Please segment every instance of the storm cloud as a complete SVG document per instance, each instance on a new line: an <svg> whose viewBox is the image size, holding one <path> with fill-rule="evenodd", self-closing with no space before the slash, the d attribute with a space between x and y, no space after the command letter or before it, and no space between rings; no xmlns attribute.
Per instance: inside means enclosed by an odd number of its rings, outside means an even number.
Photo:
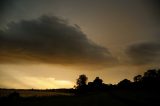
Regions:
<svg viewBox="0 0 160 106"><path fill-rule="evenodd" d="M90 40L86 36L77 25L70 25L67 20L61 19L55 16L49 16L43 15L45 16L42 16L37 19L27 20L23 20L16 22L12 22L7 25L7 27L0 30L0 61L1 63L8 62L20 62L22 61L43 62L61 64L70 64L75 63L79 64L102 63L109 64L107 63L111 63L116 60L115 59L107 49L98 45Z"/></svg>
<svg viewBox="0 0 160 106"><path fill-rule="evenodd" d="M126 51L127 54L132 63L132 64L141 65L153 64L157 64L160 63L160 43L158 42L140 42L142 43L137 43L129 46Z"/></svg>
<svg viewBox="0 0 160 106"><path fill-rule="evenodd" d="M153 37L150 39L145 39L146 37L145 33L144 35L141 36L144 36L144 39L142 39L143 41L138 42L140 43L135 43L131 45L128 46L125 52L128 57L129 61L128 63L134 65L144 65L153 66L151 65L157 66L155 65L159 66L160 60L160 29L160 1L158 0L147 0L143 1L146 3L150 10L151 11L147 11L150 12L153 18L152 21L155 24L151 24L154 25L149 29L148 30L152 29L153 30L151 34L149 36ZM144 41L146 42L143 42Z"/></svg>

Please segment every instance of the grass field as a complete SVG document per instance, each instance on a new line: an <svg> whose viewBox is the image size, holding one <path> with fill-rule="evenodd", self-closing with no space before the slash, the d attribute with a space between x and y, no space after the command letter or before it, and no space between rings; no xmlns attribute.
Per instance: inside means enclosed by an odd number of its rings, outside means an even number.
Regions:
<svg viewBox="0 0 160 106"><path fill-rule="evenodd" d="M16 91L19 92L22 97L18 98L12 98L2 97L0 98L0 102L4 104L4 106L8 105L21 106L63 106L138 106L136 105L155 106L160 105L160 96L159 94L155 92L141 91L130 91L120 90L101 92L91 92L87 94L83 95L74 95L71 93L58 92L44 91L29 91L20 90ZM12 92L10 91L6 92L7 93ZM1 90L1 94L2 96L2 92ZM4 90L3 93L5 93Z"/></svg>
<svg viewBox="0 0 160 106"><path fill-rule="evenodd" d="M6 97L11 94L11 93L16 92L20 94L20 97L41 97L56 96L71 96L74 94L70 93L62 92L58 91L46 90L25 90L21 89L17 90L13 89L0 89L0 97Z"/></svg>

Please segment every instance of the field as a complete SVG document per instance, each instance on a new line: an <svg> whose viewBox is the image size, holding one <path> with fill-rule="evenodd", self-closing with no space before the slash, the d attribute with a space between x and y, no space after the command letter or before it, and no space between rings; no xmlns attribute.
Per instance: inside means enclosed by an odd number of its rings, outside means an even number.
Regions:
<svg viewBox="0 0 160 106"><path fill-rule="evenodd" d="M44 90L40 91L17 90L17 92L19 92L22 97L18 98L14 98L2 97L2 94L9 94L9 92L13 92L11 90L5 91L5 92L1 90L0 94L1 94L0 102L6 105L3 106L9 105L20 106L63 106L105 106L103 105L110 106L127 106L146 105L152 105L152 106L156 105L160 105L160 97L159 93L146 91L130 91L120 90L101 92L91 92L87 94L83 95L75 95L72 93L58 92L48 91Z"/></svg>
<svg viewBox="0 0 160 106"><path fill-rule="evenodd" d="M11 94L11 93L16 92L20 94L20 97L42 97L57 96L62 96L60 95L65 96L70 96L74 94L70 93L67 93L62 91L48 90L31 90L33 89L29 90L25 90L21 89L17 90L13 89L0 89L0 97L6 97Z"/></svg>

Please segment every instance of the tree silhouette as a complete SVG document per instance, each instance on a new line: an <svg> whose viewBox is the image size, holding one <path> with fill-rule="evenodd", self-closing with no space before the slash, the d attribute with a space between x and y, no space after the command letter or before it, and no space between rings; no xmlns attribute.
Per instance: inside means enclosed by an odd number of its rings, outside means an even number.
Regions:
<svg viewBox="0 0 160 106"><path fill-rule="evenodd" d="M158 72L159 74L159 70L153 69L149 70L148 71L144 73L143 79L143 83L144 87L148 89L148 88L151 89L155 89L160 88L159 82L160 84L160 78Z"/></svg>
<svg viewBox="0 0 160 106"><path fill-rule="evenodd" d="M86 91L87 89L87 83L88 77L85 75L83 74L78 76L80 77L78 78L76 84L76 89L79 91L77 92L81 92L81 93Z"/></svg>
<svg viewBox="0 0 160 106"><path fill-rule="evenodd" d="M93 82L93 84L94 88L98 90L102 89L103 85L102 81L103 83L103 80L98 77L97 76Z"/></svg>
<svg viewBox="0 0 160 106"><path fill-rule="evenodd" d="M160 92L159 90L160 88L160 68L159 70L153 69L151 69L147 71L142 75L138 75L134 77L133 78L134 82L129 81L131 80L125 79L121 81L117 84L115 85L111 85L103 83L103 80L98 77L97 77L92 81L94 82L88 82L88 86L87 84L87 80L88 80L87 76L83 74L78 76L80 77L78 78L76 83L76 87L75 87L78 93L82 93L82 94L89 91L101 91L117 89L134 89L139 90L139 89L143 90L141 89L149 90L153 90L151 89L158 91L156 92Z"/></svg>
<svg viewBox="0 0 160 106"><path fill-rule="evenodd" d="M121 88L125 88L126 89L131 88L131 81L127 79L125 79L123 80L118 83L118 87Z"/></svg>
<svg viewBox="0 0 160 106"><path fill-rule="evenodd" d="M160 80L160 70L153 69L149 69L151 70L146 71L142 77L142 75L138 75L133 78L134 80L134 87L136 88L151 89L155 89L153 90L160 88L160 84L159 86Z"/></svg>
<svg viewBox="0 0 160 106"><path fill-rule="evenodd" d="M144 77L149 78L156 78L158 75L157 71L154 69L150 69L152 70L148 70L148 71L144 73Z"/></svg>
<svg viewBox="0 0 160 106"><path fill-rule="evenodd" d="M138 75L133 78L134 82L137 82L142 81L142 75Z"/></svg>
<svg viewBox="0 0 160 106"><path fill-rule="evenodd" d="M87 79L86 75L82 74L82 76L81 74L77 80L77 83L76 83L78 87L86 85L88 78Z"/></svg>
<svg viewBox="0 0 160 106"><path fill-rule="evenodd" d="M97 76L93 82L94 84L98 85L102 85L103 80L98 77Z"/></svg>

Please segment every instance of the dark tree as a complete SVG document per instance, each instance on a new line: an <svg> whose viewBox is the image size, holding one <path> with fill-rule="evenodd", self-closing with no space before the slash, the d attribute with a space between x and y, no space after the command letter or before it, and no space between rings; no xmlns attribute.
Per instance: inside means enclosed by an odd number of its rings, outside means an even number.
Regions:
<svg viewBox="0 0 160 106"><path fill-rule="evenodd" d="M159 71L155 69L150 69L152 70L148 70L148 71L144 73L143 80L143 84L146 89L153 89L154 90L160 88L159 82L160 84L160 78L158 72L159 74Z"/></svg>
<svg viewBox="0 0 160 106"><path fill-rule="evenodd" d="M131 86L132 82L130 80L126 79L123 80L118 83L118 87L121 88L125 88L126 89L131 88Z"/></svg>
<svg viewBox="0 0 160 106"><path fill-rule="evenodd" d="M82 76L81 74L77 80L76 85L76 89L82 89L86 88L87 82L88 79L86 75L82 74Z"/></svg>
<svg viewBox="0 0 160 106"><path fill-rule="evenodd" d="M109 86L108 85L103 83L103 80L98 77L97 77L92 81L94 82L89 82L88 85L88 89L91 91L103 91L109 88ZM111 86L110 87L111 89Z"/></svg>
<svg viewBox="0 0 160 106"><path fill-rule="evenodd" d="M103 80L98 77L97 76L93 82L94 84L98 85L102 85Z"/></svg>
<svg viewBox="0 0 160 106"><path fill-rule="evenodd" d="M142 75L138 75L133 78L134 82L138 82L142 81Z"/></svg>
<svg viewBox="0 0 160 106"><path fill-rule="evenodd" d="M101 90L103 87L103 82L102 84L103 80L98 77L97 76L93 82L93 85L96 90Z"/></svg>
<svg viewBox="0 0 160 106"><path fill-rule="evenodd" d="M148 70L148 71L144 73L144 77L149 78L156 78L158 75L156 70L154 69L150 69L152 70Z"/></svg>

